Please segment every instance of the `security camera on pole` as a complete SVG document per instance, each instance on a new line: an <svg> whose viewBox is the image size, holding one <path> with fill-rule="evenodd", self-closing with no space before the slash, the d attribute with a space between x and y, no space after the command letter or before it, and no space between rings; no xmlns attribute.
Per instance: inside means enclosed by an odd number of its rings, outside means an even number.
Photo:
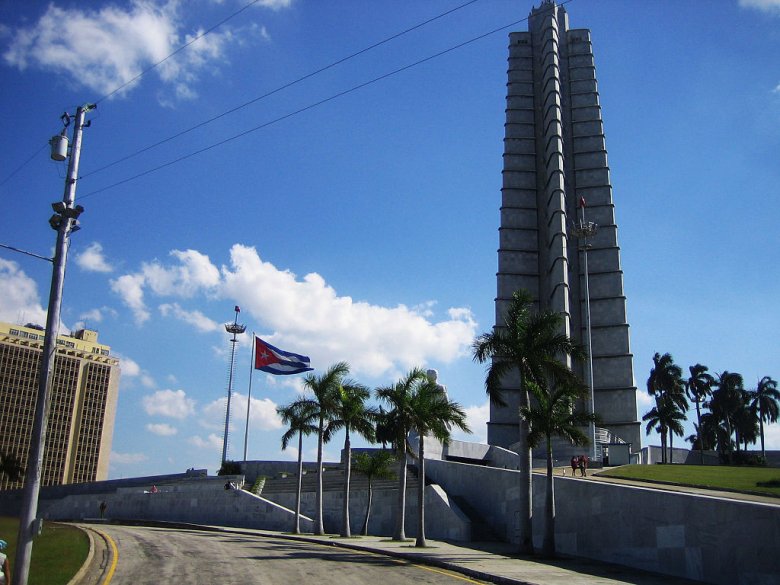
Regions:
<svg viewBox="0 0 780 585"><path fill-rule="evenodd" d="M60 162L68 158L68 145L66 130L72 119L75 118L63 199L51 205L55 213L48 222L57 233L43 351L39 376L39 382L34 422L24 483L23 498L20 514L17 548L13 572L13 585L27 585L34 536L39 532L40 522L36 520L50 402L50 392L54 371L56 345L59 327L66 262L70 234L79 229L78 218L84 208L75 204L75 196L83 128L90 126L85 121L86 113L95 108L94 103L78 107L74 118L67 113L62 116L65 127L62 133L51 139L51 158Z"/></svg>

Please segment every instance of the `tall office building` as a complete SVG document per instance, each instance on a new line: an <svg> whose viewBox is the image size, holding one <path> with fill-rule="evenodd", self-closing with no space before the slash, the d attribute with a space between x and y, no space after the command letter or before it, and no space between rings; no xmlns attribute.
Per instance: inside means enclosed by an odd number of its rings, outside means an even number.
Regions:
<svg viewBox="0 0 780 585"><path fill-rule="evenodd" d="M81 330L70 336L62 335L58 337L41 481L42 486L86 482L107 479L120 374L118 360L110 356L110 347L97 342L97 331ZM39 372L44 340L43 329L32 325L22 326L0 323L0 452L17 457L26 467L37 400ZM23 482L12 482L4 475L0 480L0 489L22 488Z"/></svg>
<svg viewBox="0 0 780 585"><path fill-rule="evenodd" d="M496 311L496 325L500 327L514 290L529 289L541 308L557 311L564 317L563 331L586 347L585 281L583 251L573 229L578 221L580 197L586 201L587 220L598 224L597 234L589 239L588 258L595 410L608 433L598 433L604 443L624 441L640 449L640 425L637 419L635 386L613 201L590 32L585 29L569 29L567 12L551 0L546 0L529 15L528 32L510 33L501 219L499 235ZM518 441L519 378L504 382L508 407L491 406L487 442L506 447ZM588 381L586 364L573 365Z"/></svg>

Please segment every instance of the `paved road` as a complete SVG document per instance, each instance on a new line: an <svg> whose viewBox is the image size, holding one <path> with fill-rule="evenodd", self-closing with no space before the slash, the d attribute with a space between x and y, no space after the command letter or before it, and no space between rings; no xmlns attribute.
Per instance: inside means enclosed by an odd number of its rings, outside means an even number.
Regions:
<svg viewBox="0 0 780 585"><path fill-rule="evenodd" d="M329 546L270 537L257 537L252 535L184 530L170 530L158 528L106 525L99 528L116 543L119 558L110 585L141 585L218 583L222 585L304 585L308 584L361 585L367 584L398 585L426 584L445 585L477 581L441 569L416 565L402 560Z"/></svg>

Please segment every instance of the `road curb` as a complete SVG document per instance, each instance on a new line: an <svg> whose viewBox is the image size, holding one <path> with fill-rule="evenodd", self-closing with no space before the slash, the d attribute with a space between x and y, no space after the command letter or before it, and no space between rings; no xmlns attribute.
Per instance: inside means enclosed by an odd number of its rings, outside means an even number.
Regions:
<svg viewBox="0 0 780 585"><path fill-rule="evenodd" d="M92 533L93 531L84 527L76 525L76 527L87 535L89 542L89 549L87 557L79 570L66 585L79 585L87 571L94 557L95 551L95 545L94 538Z"/></svg>

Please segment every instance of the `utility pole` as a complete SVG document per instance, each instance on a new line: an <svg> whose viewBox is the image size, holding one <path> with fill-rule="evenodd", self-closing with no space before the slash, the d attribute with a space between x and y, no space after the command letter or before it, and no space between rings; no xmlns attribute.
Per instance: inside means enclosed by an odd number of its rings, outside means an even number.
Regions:
<svg viewBox="0 0 780 585"><path fill-rule="evenodd" d="M53 378L66 263L70 234L79 229L77 219L83 211L83 207L74 205L83 129L90 124L85 122L86 113L95 108L94 103L77 107L63 200L51 205L55 213L49 220L51 226L57 233L43 351L39 376L39 383L34 422L26 470L13 577L13 585L27 585L34 537L39 531L40 523L36 520L51 395L50 391ZM62 135L52 138L52 159L63 160L67 157L67 139L63 128ZM62 116L66 129L71 120L71 116L66 113Z"/></svg>

